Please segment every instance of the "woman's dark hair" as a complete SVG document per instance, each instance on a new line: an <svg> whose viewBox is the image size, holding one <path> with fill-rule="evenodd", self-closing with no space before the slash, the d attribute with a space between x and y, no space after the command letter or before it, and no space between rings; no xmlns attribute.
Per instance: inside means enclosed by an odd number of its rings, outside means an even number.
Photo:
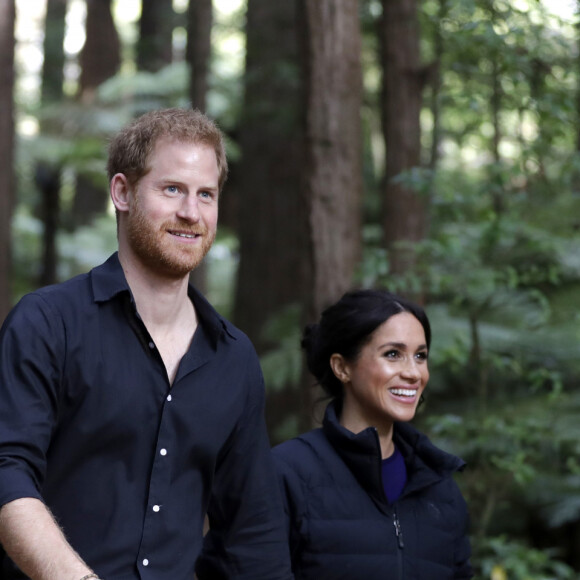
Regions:
<svg viewBox="0 0 580 580"><path fill-rule="evenodd" d="M424 329L427 344L429 348L431 340L431 333L429 321L425 312L420 306L385 290L370 289L347 292L338 302L323 311L319 324L306 325L301 343L306 355L306 359L309 370L330 397L341 401L343 397L343 385L335 375L330 365L331 354L341 354L347 361L354 361L364 346L369 342L374 331L393 315L403 312L408 312L415 316Z"/></svg>

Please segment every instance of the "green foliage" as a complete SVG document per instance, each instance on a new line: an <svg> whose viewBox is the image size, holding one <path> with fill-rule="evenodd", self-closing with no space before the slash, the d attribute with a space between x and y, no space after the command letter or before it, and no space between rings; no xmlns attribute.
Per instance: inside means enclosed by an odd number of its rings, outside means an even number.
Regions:
<svg viewBox="0 0 580 580"><path fill-rule="evenodd" d="M519 542L515 542L504 535L488 539L479 546L479 551L476 555L476 559L480 562L480 578L486 578L493 580L572 580L575 576L574 571L568 566L553 557L558 555L553 551L531 549L527 546Z"/></svg>
<svg viewBox="0 0 580 580"><path fill-rule="evenodd" d="M261 363L267 388L278 392L289 385L298 385L300 380L302 367L302 357L300 347L301 330L300 325L301 310L300 305L294 304L284 309L270 320L264 330L263 339L274 346L261 356ZM292 425L297 422L296 418L292 418ZM291 435L297 435L294 431ZM291 426L286 429L291 430Z"/></svg>
<svg viewBox="0 0 580 580"><path fill-rule="evenodd" d="M238 263L238 238L225 228L220 228L213 245L204 260L207 266L207 298L220 314L227 318L231 318L232 313L233 295L235 287L235 279Z"/></svg>
<svg viewBox="0 0 580 580"><path fill-rule="evenodd" d="M381 246L380 195L384 158L379 106L381 78L376 31L381 1L363 0L359 5L363 33L362 52L365 97L361 113L364 135L364 253L355 283L365 286L381 286L426 300L434 335L430 359L431 378L425 406L417 420L437 443L467 459L468 468L458 479L470 506L478 577L495 580L573 579L573 572L560 560L565 556L551 548L561 542L564 526L580 526L580 390L578 386L580 330L580 155L578 151L578 33L572 21L566 23L549 14L546 3L534 0L423 0L420 5L424 62L441 73L441 90L437 95L427 77L423 115L425 167L429 165L434 117L429 98L439 104L439 161L435 169L414 168L395 178L421 195L430 208L430 232L424 241L409 247L415 258L414 268L396 277L389 270L389 252ZM182 62L153 73L132 72L130 66L101 86L91 108L70 100L38 110L30 97L19 103L19 118L38 121L42 131L18 138L18 193L13 229L15 297L35 287L42 253L35 171L39 163L62 170L63 230L59 231L60 277L67 278L105 259L116 246L115 219L109 214L78 230L66 218L73 196L75 175L82 171L104 187L105 140L135 115L152 108L187 104L188 68ZM229 134L235 135L243 99L242 74L244 52L241 12L226 18L216 12L207 110ZM271 348L261 357L267 388L275 392L301 382L300 307L296 305L274 315L263 336ZM230 316L237 259L237 240L233 233L222 230L208 258L208 297L224 315ZM300 420L291 415L276 431L279 440L296 434ZM234 139L228 142L229 159L242 159ZM439 40L443 49L440 61L433 64ZM292 66L276 72L297 77ZM541 546L530 529L542 529Z"/></svg>
<svg viewBox="0 0 580 580"><path fill-rule="evenodd" d="M391 247L388 253L382 246L382 231L372 213L363 231L364 251L356 282L364 286L378 286L426 300L434 335L430 359L431 380L418 421L441 446L466 458L468 469L458 479L470 506L476 566L483 579L573 578L573 572L559 560L565 555L551 549L560 543L563 526L580 522L580 429L578 425L580 319L578 309L580 290L579 166L577 146L577 33L571 24L556 20L540 2L509 3L497 0L425 0L422 4L423 52L428 63L434 56L438 36L443 44L441 92L436 96L440 109L440 161L435 170L413 168L396 178L408 188L420 194L430 206L430 232L422 242ZM401 276L389 271L390 253L410 250L415 265ZM532 548L531 529L544 529L545 540ZM426 131L425 159L430 136Z"/></svg>

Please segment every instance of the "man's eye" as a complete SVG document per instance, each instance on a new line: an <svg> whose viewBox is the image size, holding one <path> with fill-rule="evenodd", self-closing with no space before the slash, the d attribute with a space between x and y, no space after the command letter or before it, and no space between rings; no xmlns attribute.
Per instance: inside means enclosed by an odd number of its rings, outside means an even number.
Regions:
<svg viewBox="0 0 580 580"><path fill-rule="evenodd" d="M167 192L171 194L177 194L179 190L178 190L177 186L168 186L166 189Z"/></svg>

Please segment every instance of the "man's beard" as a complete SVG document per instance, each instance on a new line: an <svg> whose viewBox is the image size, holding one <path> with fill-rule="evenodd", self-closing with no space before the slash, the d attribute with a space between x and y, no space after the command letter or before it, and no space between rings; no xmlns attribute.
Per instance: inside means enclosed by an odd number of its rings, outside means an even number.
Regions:
<svg viewBox="0 0 580 580"><path fill-rule="evenodd" d="M151 222L142 211L138 200L128 217L127 224L127 236L130 247L140 261L154 273L171 278L178 279L183 278L199 265L211 247L215 238L215 229L211 234L205 225L197 224L165 222L158 227ZM171 235L168 231L175 230L185 233L197 234L201 236L201 244L192 246L171 240Z"/></svg>

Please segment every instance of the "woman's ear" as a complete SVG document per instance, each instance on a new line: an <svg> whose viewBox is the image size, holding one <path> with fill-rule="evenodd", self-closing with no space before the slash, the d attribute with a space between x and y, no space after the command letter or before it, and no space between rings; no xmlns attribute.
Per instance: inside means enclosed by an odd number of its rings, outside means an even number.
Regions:
<svg viewBox="0 0 580 580"><path fill-rule="evenodd" d="M333 353L330 358L330 365L333 372L339 381L346 383L350 380L349 367L342 355L337 353Z"/></svg>
<svg viewBox="0 0 580 580"><path fill-rule="evenodd" d="M118 212L127 212L130 204L129 200L131 188L130 187L126 176L121 173L117 173L112 177L110 184L110 196L115 207Z"/></svg>

